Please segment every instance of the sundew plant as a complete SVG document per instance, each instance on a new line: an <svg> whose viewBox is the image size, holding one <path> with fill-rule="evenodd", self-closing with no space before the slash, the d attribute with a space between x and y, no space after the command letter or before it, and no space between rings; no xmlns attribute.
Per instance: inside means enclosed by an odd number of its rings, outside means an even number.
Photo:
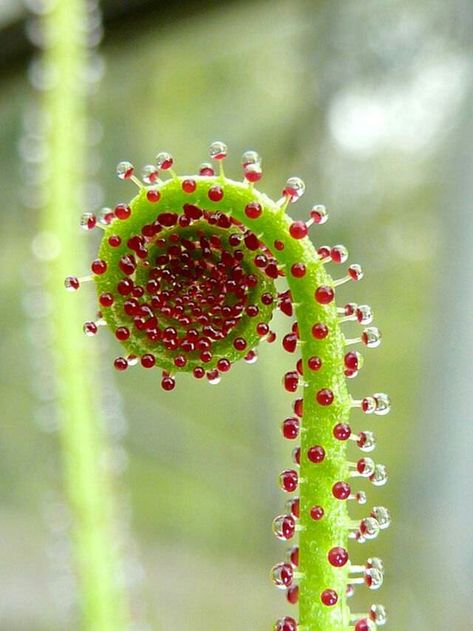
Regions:
<svg viewBox="0 0 473 631"><path fill-rule="evenodd" d="M64 285L71 293L88 283L96 286L99 312L82 326L86 336L94 336L104 327L121 343L123 350L113 363L119 373L137 366L154 370L164 392L184 386L189 377L217 384L238 360L253 363L259 343L280 343L293 359L293 368L283 376L283 388L294 396L293 408L280 429L292 448L293 465L280 473L279 484L287 499L284 511L273 520L273 533L290 547L270 571L270 578L294 607L294 613L272 622L276 631L372 631L386 624L386 610L375 602L365 611L351 611L349 598L358 584L375 591L383 584L383 562L374 555L361 564L351 562L352 547L377 537L391 522L387 508L368 504L363 519L350 518L350 504L367 504L368 498L357 482L362 478L379 487L387 481L386 468L371 457L375 444L374 434L361 423L365 415L386 415L390 409L389 396L379 391L357 399L351 396L347 383L362 369L363 358L358 349L379 347L381 340L370 306L353 302L343 286L362 280L363 270L358 264L347 265L348 253L344 245L320 246L328 212L322 204L309 205L305 221L291 219L291 206L302 199L306 185L299 177L289 177L274 200L261 190L262 160L255 150L246 151L241 158L242 178L232 179L223 172L228 147L221 141L211 142L208 161L201 164L196 173L179 175L174 169L174 157L165 150L158 153L154 162L144 166L140 180L131 162L119 162L116 175L137 190L115 206L82 213L80 223L84 230L102 230L101 246L86 275L76 273L85 266L85 254L78 250L71 228L71 209L78 209L81 203L70 203L70 191L75 187L83 158L80 140L85 116L85 96L78 78L86 63L85 46L79 27L85 10L81 0L61 0L44 19L49 43L45 56L59 77L44 102L50 116L51 173L61 173L59 178L49 177L50 197L47 218L62 240L65 254L60 264L72 266ZM73 298L59 301L54 315L62 339L74 342L60 346L59 366L65 366L63 404L67 411L63 434L66 487L75 516L75 547L81 581L84 628L94 630L127 629L128 615L113 538L114 509L112 493L101 464L104 440L94 401L83 377L94 359L79 336ZM271 328L271 319L277 308L292 321L287 333L279 337ZM344 334L344 323L352 321L360 325L359 334L352 338ZM157 404L164 393L156 391Z"/></svg>
<svg viewBox="0 0 473 631"><path fill-rule="evenodd" d="M137 185L139 194L129 202L82 215L81 224L86 231L99 227L104 231L98 257L91 263L91 275L66 277L65 288L76 292L84 282L95 282L100 310L98 319L84 323L85 335L95 336L101 326L107 326L124 347L124 353L113 361L116 369L121 372L134 365L162 369L161 386L166 391L176 388L176 376L183 371L216 384L238 359L252 363L258 343L275 341L276 335L269 326L275 308L294 319L290 332L282 338L283 348L294 357L294 369L284 374L283 387L294 396L293 414L282 423L283 436L297 444L293 451L294 468L282 470L279 481L282 491L288 494L287 512L274 518L273 529L275 536L292 544L286 560L275 565L270 573L275 586L285 591L288 601L299 606L299 615L280 618L274 626L279 631L323 629L365 631L386 623L385 607L374 603L367 613L351 613L346 598L359 582L376 591L383 582L383 562L377 557L367 559L364 565L351 564L347 541L362 543L375 537L391 523L388 510L375 505L361 521L350 520L348 502L367 503L366 494L355 487L357 479L364 477L377 487L386 484L386 469L366 454L376 447L371 431L352 432L350 416L353 409L366 414L386 415L391 408L388 396L378 392L355 401L349 394L345 380L355 378L364 363L356 345L374 348L380 344L382 334L372 325L372 308L351 302L338 306L335 299L337 287L362 279L361 266L352 263L341 277L333 278L328 271L329 264L344 265L349 254L343 245L314 247L309 235L310 227L324 224L328 216L324 205L312 206L307 221L291 221L288 206L302 198L305 186L299 177L289 177L276 203L255 187L262 176L261 157L252 149L242 155L243 181L227 179L222 166L228 149L220 140L210 145L210 156L218 165L218 173L209 162L201 163L198 175L178 176L173 169L173 156L167 152L158 153L155 164L145 165L142 182L135 176L131 162L119 162L116 175ZM342 331L343 322L354 320L362 326L359 337L347 338ZM284 276L288 288L279 292L274 281ZM359 456L347 456L350 442L362 452Z"/></svg>

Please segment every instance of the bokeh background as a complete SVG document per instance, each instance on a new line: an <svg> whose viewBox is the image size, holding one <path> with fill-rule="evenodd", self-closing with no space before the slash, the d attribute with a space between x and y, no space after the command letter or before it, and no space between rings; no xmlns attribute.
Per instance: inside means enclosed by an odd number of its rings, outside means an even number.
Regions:
<svg viewBox="0 0 473 631"><path fill-rule="evenodd" d="M92 76L88 202L91 209L127 199L134 190L114 177L114 165L125 158L140 166L151 161L159 149L173 152L179 173L193 172L206 157L211 140L224 139L230 147L227 172L237 174L241 151L255 147L264 158L264 190L276 197L288 175L300 175L307 184L306 196L289 210L302 219L313 202L325 203L331 213L329 224L312 233L317 243L344 243L367 273L362 283L339 290L342 299L372 304L385 339L379 351L366 353L365 369L350 388L356 397L381 389L391 394L394 412L382 418L352 416L355 429L374 429L379 440L376 459L387 464L391 478L386 488L370 490L370 503L390 506L395 524L376 541L357 548L357 559L379 554L386 562L387 576L382 593L356 595L356 610L373 601L387 604L392 631L471 630L473 491L471 356L473 352L473 239L473 99L472 48L473 6L469 0L360 0L353 2L274 0L169 3L123 0L103 3L104 23L91 24L91 38L100 46ZM161 392L154 371L133 370L117 376L111 364L115 350L112 338L101 330L100 341L84 338L84 344L99 343L102 358L96 386L103 394L112 442L126 546L127 574L138 629L256 631L268 629L273 619L287 610L284 599L269 583L268 568L282 556L284 547L271 535L271 521L285 501L276 484L277 473L290 462L290 448L281 438L279 427L291 404L279 383L288 363L278 344L262 346L255 366L237 365L217 388L182 377L174 393ZM0 1L0 39L4 52L0 67L1 308L0 547L0 630L51 631L75 629L75 589L68 544L69 515L62 492L58 429L60 419L54 409L54 379L41 342L49 307L36 272L40 223L35 174L41 151L30 142L35 134L35 107L42 85L35 64L38 2ZM86 288L73 298L87 321L94 313L93 290ZM289 329L285 316L276 316L275 327L280 334ZM77 239L89 239L91 256L99 238L78 233Z"/></svg>

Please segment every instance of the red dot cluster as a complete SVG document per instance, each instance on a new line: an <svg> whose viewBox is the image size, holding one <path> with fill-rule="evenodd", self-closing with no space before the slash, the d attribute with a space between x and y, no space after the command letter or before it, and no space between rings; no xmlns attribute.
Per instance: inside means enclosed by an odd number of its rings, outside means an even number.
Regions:
<svg viewBox="0 0 473 631"><path fill-rule="evenodd" d="M140 233L127 236L125 249L123 236L112 234L107 238L110 248L122 248L118 262L120 277L113 288L99 295L99 304L105 309L113 307L115 319L120 323L114 333L120 342L142 341L148 352L140 357L141 365L147 369L158 365L162 354L178 369L192 370L194 377L214 379L231 368L231 359L219 356L219 345L224 340L230 340L235 351L245 354L251 353L245 333L249 318L259 338L270 334L269 325L260 314L262 307L274 304L275 297L267 289L259 291L263 277L273 280L280 274L277 264L271 253L251 230L222 212L205 210L193 204L185 203L182 214L168 211L159 213L154 222L143 225ZM110 266L101 258L92 263L92 273L103 276ZM126 220L133 211L125 204L119 204L115 209L116 219ZM214 185L209 191L209 200L217 202L225 195L222 188ZM166 372L162 382L163 389L172 390L175 380ZM262 208L255 202L247 206L247 213L256 218ZM183 191L191 194L195 189L195 181L189 179L182 182ZM116 370L125 370L129 364L127 357L119 357L115 362Z"/></svg>

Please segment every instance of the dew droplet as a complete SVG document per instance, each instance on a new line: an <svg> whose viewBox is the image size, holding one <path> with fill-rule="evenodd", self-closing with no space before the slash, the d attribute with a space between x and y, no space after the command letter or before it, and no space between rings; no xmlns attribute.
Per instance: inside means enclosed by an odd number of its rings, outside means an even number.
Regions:
<svg viewBox="0 0 473 631"><path fill-rule="evenodd" d="M355 625L354 630L355 631L376 631L376 627L373 622L367 618L362 618L358 620L357 621Z"/></svg>
<svg viewBox="0 0 473 631"><path fill-rule="evenodd" d="M350 278L354 281L358 281L362 279L364 274L363 273L361 266L357 264L352 264L348 269L348 274Z"/></svg>
<svg viewBox="0 0 473 631"><path fill-rule="evenodd" d="M367 559L365 566L367 568L374 568L381 572L383 575L384 573L384 563L382 559L378 557L371 557Z"/></svg>
<svg viewBox="0 0 473 631"><path fill-rule="evenodd" d="M159 170L167 170L171 168L173 164L173 158L171 154L167 152L159 152L156 157L156 164Z"/></svg>
<svg viewBox="0 0 473 631"><path fill-rule="evenodd" d="M387 623L387 615L386 610L384 606L379 604L374 604L370 606L369 615L370 619L374 621L377 625L382 626Z"/></svg>
<svg viewBox="0 0 473 631"><path fill-rule="evenodd" d="M220 141L213 141L209 147L209 154L211 159L216 160L222 160L227 157L228 150L226 144Z"/></svg>
<svg viewBox="0 0 473 631"><path fill-rule="evenodd" d="M283 491L287 492L291 492L295 491L298 485L298 473L294 470L288 469L283 471L282 471L279 478L281 487Z"/></svg>
<svg viewBox="0 0 473 631"><path fill-rule="evenodd" d="M263 173L260 164L250 164L244 168L244 175L245 179L252 183L255 183L261 180Z"/></svg>
<svg viewBox="0 0 473 631"><path fill-rule="evenodd" d="M296 523L294 517L291 515L280 515L274 518L272 525L273 532L278 539L285 540L289 540L294 536Z"/></svg>
<svg viewBox="0 0 473 631"><path fill-rule="evenodd" d="M294 573L293 568L291 564L282 562L277 564L272 568L271 573L272 579L275 586L281 589L284 589L292 584Z"/></svg>
<svg viewBox="0 0 473 631"><path fill-rule="evenodd" d="M64 285L67 290L72 292L73 291L77 291L80 287L80 282L78 278L74 276L68 276L64 281Z"/></svg>
<svg viewBox="0 0 473 631"><path fill-rule="evenodd" d="M83 327L83 331L85 335L91 337L96 335L97 333L98 328L95 322L91 321L89 321L84 323Z"/></svg>
<svg viewBox="0 0 473 631"><path fill-rule="evenodd" d="M374 348L378 347L381 343L381 337L382 339L381 331L376 327L368 327L363 330L361 337L361 342L369 348Z"/></svg>
<svg viewBox="0 0 473 631"><path fill-rule="evenodd" d="M278 619L275 624L273 628L274 631L297 631L297 622L293 617L289 616L285 616L285 617Z"/></svg>
<svg viewBox="0 0 473 631"><path fill-rule="evenodd" d="M88 231L92 230L96 226L97 222L97 218L95 214L91 212L85 212L81 215L80 222L80 226L83 230Z"/></svg>
<svg viewBox="0 0 473 631"><path fill-rule="evenodd" d="M216 369L209 371L206 374L208 381L209 385L216 385L220 383L221 379L220 372Z"/></svg>
<svg viewBox="0 0 473 631"><path fill-rule="evenodd" d="M380 588L383 583L384 577L382 572L375 568L368 568L365 573L365 582L368 587L372 590L376 590Z"/></svg>
<svg viewBox="0 0 473 631"><path fill-rule="evenodd" d="M142 170L142 179L145 184L155 184L159 177L159 173L158 168L154 165L149 164L144 166Z"/></svg>
<svg viewBox="0 0 473 631"><path fill-rule="evenodd" d="M373 539L377 537L379 533L380 528L379 524L376 519L372 517L368 517L363 519L360 523L359 528L360 533L367 539Z"/></svg>
<svg viewBox="0 0 473 631"><path fill-rule="evenodd" d="M319 224L324 224L328 219L328 213L325 206L321 205L314 205L310 212L310 216L314 223Z"/></svg>
<svg viewBox="0 0 473 631"><path fill-rule="evenodd" d="M360 449L365 452L370 452L374 450L376 446L376 441L375 437L373 433L369 431L364 431L359 433L357 440L357 444Z"/></svg>
<svg viewBox="0 0 473 631"><path fill-rule="evenodd" d="M259 155L256 151L251 150L247 150L242 154L241 161L242 167L245 168L250 165L258 164L261 165L261 159Z"/></svg>
<svg viewBox="0 0 473 631"><path fill-rule="evenodd" d="M214 176L215 172L213 167L211 163L205 162L201 164L199 168L199 175L204 176Z"/></svg>
<svg viewBox="0 0 473 631"><path fill-rule="evenodd" d="M373 320L373 313L371 307L368 305L360 305L355 309L355 314L357 319L360 324L365 325L371 324Z"/></svg>
<svg viewBox="0 0 473 631"><path fill-rule="evenodd" d="M376 406L374 412L377 415L385 415L389 413L391 409L391 404L390 399L388 395L384 393L376 393L372 395L375 400Z"/></svg>
<svg viewBox="0 0 473 631"><path fill-rule="evenodd" d="M301 178L297 177L290 177L287 181L285 186L283 190L283 194L289 197L291 202L295 202L300 199L303 195L305 191L305 183Z"/></svg>
<svg viewBox="0 0 473 631"><path fill-rule="evenodd" d="M377 520L379 525L381 529L386 529L390 526L391 522L391 517L390 513L388 509L382 506L376 506L371 510L370 516Z"/></svg>
<svg viewBox="0 0 473 631"><path fill-rule="evenodd" d="M387 471L385 466L381 464L377 464L373 473L369 478L370 482L375 486L382 486L386 484L388 480L388 476Z"/></svg>
<svg viewBox="0 0 473 631"><path fill-rule="evenodd" d="M348 251L345 246L341 245L337 245L333 247L332 246L330 255L333 262L339 264L345 263L348 258Z"/></svg>
<svg viewBox="0 0 473 631"><path fill-rule="evenodd" d="M258 358L258 356L255 350L250 350L244 358L245 362L249 364L254 364L257 362Z"/></svg>
<svg viewBox="0 0 473 631"><path fill-rule="evenodd" d="M103 207L98 211L97 216L98 221L100 224L105 226L110 224L113 220L115 217L114 213L112 209L108 207Z"/></svg>
<svg viewBox="0 0 473 631"><path fill-rule="evenodd" d="M118 163L116 169L116 173L119 179L124 180L129 179L134 173L134 166L128 161L122 161Z"/></svg>
<svg viewBox="0 0 473 631"><path fill-rule="evenodd" d="M361 407L362 411L366 414L370 414L373 413L376 407L376 403L375 399L371 396L368 396L363 399L361 403Z"/></svg>
<svg viewBox="0 0 473 631"><path fill-rule="evenodd" d="M375 469L375 465L374 461L369 457L359 459L356 466L358 473L364 477L370 477L374 473Z"/></svg>

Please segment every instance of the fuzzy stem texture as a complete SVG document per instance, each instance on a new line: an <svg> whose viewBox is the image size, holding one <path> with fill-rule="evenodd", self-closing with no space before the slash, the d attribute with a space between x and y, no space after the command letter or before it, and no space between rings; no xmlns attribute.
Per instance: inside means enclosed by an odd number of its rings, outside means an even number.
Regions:
<svg viewBox="0 0 473 631"><path fill-rule="evenodd" d="M82 323L75 301L64 297L62 283L66 270L82 268L86 258L85 244L78 233L76 218L80 216L86 132L86 85L84 81L87 61L85 15L85 2L81 0L57 0L43 19L45 41L44 61L47 73L51 73L52 85L44 94L43 104L48 152L45 176L46 202L44 212L43 228L61 247L60 256L51 263L48 275L48 291L53 304L56 363L58 377L65 489L73 515L72 535L77 573L81 616L81 628L88 631L120 631L127 628L127 607L117 549L117 538L114 526L114 506L112 489L108 475L106 437L94 372L97 359L80 334Z"/></svg>
<svg viewBox="0 0 473 631"><path fill-rule="evenodd" d="M346 502L334 498L332 488L337 481L348 481L348 466L346 458L346 443L332 437L333 426L340 422L346 422L350 411L350 400L343 371L344 340L338 321L335 302L323 306L314 299L315 288L334 285L309 238L293 239L289 231L291 220L283 209L253 187L221 177L193 177L197 184L195 193L183 195L182 178L175 177L160 185L161 198L157 205L147 200L145 187L130 203L131 215L126 221L114 221L106 230L99 254L108 264L106 275L95 277L98 292L112 292L115 297L114 307L104 310L104 316L112 330L127 323L121 321L123 296L117 295L116 285L122 275L118 264L121 256L128 251L127 240L132 234L140 234L141 226L154 221L158 212L182 212L183 203L190 203L207 210L217 209L246 225L273 253L279 265L286 270L286 276L296 309L304 366L304 380L307 384L304 390L300 476L301 530L299 540L301 573L299 602L301 631L345 631L349 626L350 614L346 599L348 567L332 567L327 558L328 551L336 546L347 547L348 515ZM151 346L147 348L146 336L138 337L134 335L125 344L129 353L155 352L158 366L173 370L172 357L164 351L157 351ZM231 337L222 342L207 369L214 368L220 356L236 359ZM319 445L325 449L326 457L322 463L314 464L306 457L309 447ZM317 403L316 392L328 388L334 393L334 403L326 407ZM257 201L264 210L257 219L249 219L245 213L245 205ZM327 589L336 590L339 601L333 606L323 605L320 594ZM208 190L214 185L222 185L225 192L224 198L216 203L209 201ZM312 333L313 325L320 322L328 326L329 334L324 340L316 340ZM289 271L294 263L304 263L307 272L303 278L294 278ZM315 505L323 506L324 519L315 522L310 515L310 508ZM322 359L322 368L315 372L308 369L307 362L312 355ZM109 235L119 235L123 241L121 247L110 247L108 240ZM284 250L274 249L274 241L283 242ZM189 361L187 369L191 369L193 364Z"/></svg>

